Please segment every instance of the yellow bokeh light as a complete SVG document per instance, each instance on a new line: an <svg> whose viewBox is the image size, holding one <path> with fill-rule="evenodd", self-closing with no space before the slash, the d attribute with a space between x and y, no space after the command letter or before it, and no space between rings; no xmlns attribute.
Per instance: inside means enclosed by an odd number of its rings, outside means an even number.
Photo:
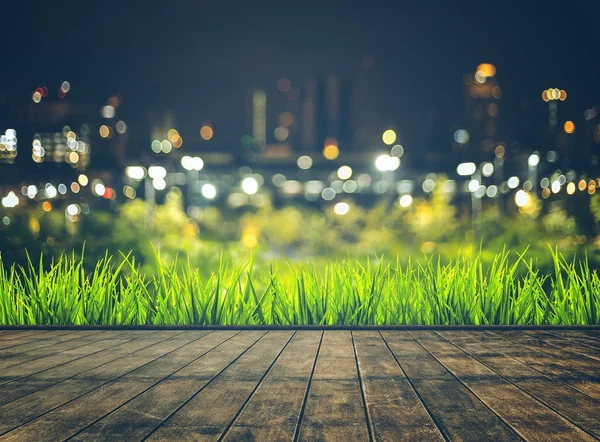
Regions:
<svg viewBox="0 0 600 442"><path fill-rule="evenodd" d="M575 131L575 126L573 122L571 121L566 121L564 125L564 129L565 133L569 134L573 134Z"/></svg>
<svg viewBox="0 0 600 442"><path fill-rule="evenodd" d="M179 134L177 130L173 128L167 132L168 139L173 143L179 136Z"/></svg>
<svg viewBox="0 0 600 442"><path fill-rule="evenodd" d="M585 180L580 180L578 185L578 189L581 191L583 191L587 188L587 184Z"/></svg>
<svg viewBox="0 0 600 442"><path fill-rule="evenodd" d="M108 126L104 125L102 125L99 130L99 133L102 138L107 138L110 134L110 129Z"/></svg>
<svg viewBox="0 0 600 442"><path fill-rule="evenodd" d="M326 159L331 160L332 160L336 159L339 155L339 149L336 145L332 144L326 145L323 151L323 155Z"/></svg>
<svg viewBox="0 0 600 442"><path fill-rule="evenodd" d="M395 143L397 138L397 135L395 131L391 129L388 129L383 133L382 138L383 142L388 145L391 145Z"/></svg>
<svg viewBox="0 0 600 442"><path fill-rule="evenodd" d="M42 203L42 210L46 212L48 212L52 210L52 206L50 202L46 201Z"/></svg>
<svg viewBox="0 0 600 442"><path fill-rule="evenodd" d="M70 162L74 164L78 162L79 160L79 156L77 152L72 152L69 154L69 158Z"/></svg>
<svg viewBox="0 0 600 442"><path fill-rule="evenodd" d="M489 77L494 77L496 74L496 66L490 63L483 63L478 66L476 71L481 72L484 76Z"/></svg>
<svg viewBox="0 0 600 442"><path fill-rule="evenodd" d="M214 133L213 129L209 126L208 125L204 125L200 130L200 134L201 138L207 141L213 138Z"/></svg>
<svg viewBox="0 0 600 442"><path fill-rule="evenodd" d="M570 195L574 194L576 190L576 186L575 183L571 182L569 182L567 186L567 193Z"/></svg>
<svg viewBox="0 0 600 442"><path fill-rule="evenodd" d="M241 241L244 246L248 248L255 248L258 244L258 240L256 236L251 233L247 233L242 235Z"/></svg>

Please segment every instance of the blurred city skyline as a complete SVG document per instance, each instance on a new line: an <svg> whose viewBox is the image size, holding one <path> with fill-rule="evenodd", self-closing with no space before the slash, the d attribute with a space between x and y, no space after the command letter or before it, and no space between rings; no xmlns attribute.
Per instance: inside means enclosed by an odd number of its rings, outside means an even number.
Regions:
<svg viewBox="0 0 600 442"><path fill-rule="evenodd" d="M561 120L581 120L585 110L598 104L600 91L595 80L598 63L595 50L593 5L550 1L542 6L533 2L505 2L491 5L471 1L441 7L433 2L302 2L145 2L143 7L114 2L88 4L68 1L51 4L30 0L10 7L7 33L14 36L5 53L7 79L0 88L1 97L8 104L26 103L35 88L60 84L67 79L73 86L69 97L77 103L100 107L110 95L119 94L123 101L122 118L127 122L135 152L149 137L150 113L171 111L184 140L200 140L199 129L208 120L214 127L215 142L239 144L239 137L249 132L249 98L253 90L275 91L278 80L285 77L302 87L312 78L323 82L332 75L351 86L361 74L367 75L368 110L379 129L394 127L408 151L443 153L452 149L452 133L465 122L463 76L485 62L494 63L502 90L501 137L508 142L517 138L522 108L529 108L538 128L549 117L540 92L550 86L566 90L570 98L561 104ZM426 158L412 157L420 163Z"/></svg>

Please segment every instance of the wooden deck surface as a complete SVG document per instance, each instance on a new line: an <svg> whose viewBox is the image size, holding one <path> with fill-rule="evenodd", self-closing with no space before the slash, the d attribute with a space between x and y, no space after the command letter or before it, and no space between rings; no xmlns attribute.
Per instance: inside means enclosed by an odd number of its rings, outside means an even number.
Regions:
<svg viewBox="0 0 600 442"><path fill-rule="evenodd" d="M571 441L600 439L600 331L485 330L463 331L441 329L400 331L296 330L0 330L0 441L221 441L493 441Z"/></svg>

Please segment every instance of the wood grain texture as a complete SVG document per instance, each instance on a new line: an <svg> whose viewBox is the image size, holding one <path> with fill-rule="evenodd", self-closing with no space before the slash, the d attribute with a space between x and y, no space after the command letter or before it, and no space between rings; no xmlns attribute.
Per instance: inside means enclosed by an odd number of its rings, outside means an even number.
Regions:
<svg viewBox="0 0 600 442"><path fill-rule="evenodd" d="M317 361L303 417L300 428L298 440L303 441L367 441L371 437L367 422L352 340L352 335L350 331L325 331Z"/></svg>
<svg viewBox="0 0 600 442"><path fill-rule="evenodd" d="M600 440L600 333L596 330L508 330L496 329L461 330L440 328L436 330L188 330L178 329L126 330L0 330L0 441L221 441L438 441L449 440L472 441L577 441Z"/></svg>

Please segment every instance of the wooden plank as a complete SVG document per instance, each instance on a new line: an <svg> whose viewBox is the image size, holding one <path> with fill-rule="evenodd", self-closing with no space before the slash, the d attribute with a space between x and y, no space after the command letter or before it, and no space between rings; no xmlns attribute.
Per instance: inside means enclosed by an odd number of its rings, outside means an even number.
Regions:
<svg viewBox="0 0 600 442"><path fill-rule="evenodd" d="M100 387L146 364L171 352L188 343L191 339L186 337L186 333L180 332L182 337L174 336L160 339L152 345L129 355L81 374L51 387L34 393L11 402L0 407L0 435L39 417L68 402L90 391Z"/></svg>
<svg viewBox="0 0 600 442"><path fill-rule="evenodd" d="M294 331L270 331L238 359L174 413L150 436L148 440L194 441L217 440L252 394L293 335Z"/></svg>
<svg viewBox="0 0 600 442"><path fill-rule="evenodd" d="M381 334L387 342L398 362L415 387L421 398L427 405L436 423L445 436L451 440L474 441L492 440L496 441L521 440L518 435L477 397L461 383L406 332L398 331L386 331Z"/></svg>
<svg viewBox="0 0 600 442"><path fill-rule="evenodd" d="M576 368L582 364L582 357L578 355L563 354L555 348L551 347L550 354L525 346L514 340L510 341L504 339L500 336L481 333L477 335L483 344L494 351L499 352L517 360L553 379L596 399L600 399L600 378L581 371ZM583 370L589 369L589 364L584 361ZM477 340L470 343L478 343ZM440 332L447 337L445 333ZM596 363L592 360L592 364Z"/></svg>
<svg viewBox="0 0 600 442"><path fill-rule="evenodd" d="M482 344L465 344L454 338L452 342L473 357L529 394L585 430L600 437L600 416L598 412L600 402L586 395L550 378L510 357L496 351ZM439 335L446 336L441 331Z"/></svg>
<svg viewBox="0 0 600 442"><path fill-rule="evenodd" d="M371 437L367 421L358 374L351 333L350 331L325 331L313 376L298 435L298 441L368 441Z"/></svg>
<svg viewBox="0 0 600 442"><path fill-rule="evenodd" d="M54 345L58 343L65 342L76 339L82 339L100 333L100 330L89 330L87 331L62 331L62 333L37 338L15 345L8 346L0 348L0 352L3 356L16 355L34 350L37 350Z"/></svg>
<svg viewBox="0 0 600 442"><path fill-rule="evenodd" d="M85 428L108 414L116 408L151 388L155 385L208 352L236 333L232 331L214 335L207 342L203 338L211 332L207 330L189 332L185 334L186 339L175 339L184 344L141 367L50 412L5 435L8 440L29 440L36 435L45 441L60 441L75 435L78 431ZM102 438L107 439L104 434Z"/></svg>
<svg viewBox="0 0 600 442"><path fill-rule="evenodd" d="M292 441L298 426L302 408L314 367L323 332L306 330L297 332L259 387L233 423L229 430L225 432L223 440L234 441L244 440L265 441Z"/></svg>
<svg viewBox="0 0 600 442"><path fill-rule="evenodd" d="M32 337L36 335L44 334L48 332L48 330L41 330L36 329L32 330L26 330L14 331L16 332L2 337L2 340L5 341L10 340L27 338Z"/></svg>
<svg viewBox="0 0 600 442"><path fill-rule="evenodd" d="M506 378L486 366L469 354L459 350L459 348L432 331L410 331L411 335L442 364L480 399L521 435L526 440L569 441L593 441L594 438L573 424L528 393L528 389L521 389L518 382L513 383L514 379ZM551 388L556 385L547 378L548 382L546 386ZM559 389L566 389L563 385L558 385Z"/></svg>
<svg viewBox="0 0 600 442"><path fill-rule="evenodd" d="M428 412L378 332L374 331L352 331L367 408L375 441L413 441L417 440L440 441L445 440Z"/></svg>
<svg viewBox="0 0 600 442"><path fill-rule="evenodd" d="M99 339L92 342L86 342L76 343L73 347L62 352L8 367L0 371L0 385L58 366L60 366L77 359L89 355L125 342L130 339L119 339L119 335L124 335L127 331L122 331L117 334L106 331L95 336Z"/></svg>
<svg viewBox="0 0 600 442"><path fill-rule="evenodd" d="M99 420L74 437L78 441L86 440L95 441L100 439L113 440L141 440L162 424L169 416L179 409L200 391L220 373L265 335L266 331L244 331L226 340L230 336L236 332L214 332L213 340L220 339L224 342L199 359L190 364L108 415Z"/></svg>
<svg viewBox="0 0 600 442"><path fill-rule="evenodd" d="M2 357L0 361L0 369L5 369L12 366L25 363L29 363L35 360L60 353L83 346L84 345L106 339L106 335L96 332L91 334L69 335L52 339L48 342L47 340L38 340L18 347L26 347L25 351L19 351L23 348L7 349L0 350ZM121 340L126 334L126 332L118 335Z"/></svg>
<svg viewBox="0 0 600 442"><path fill-rule="evenodd" d="M125 356L161 341L166 338L154 338L150 333L148 337L136 338L115 346L70 362L64 365L43 371L28 377L11 382L0 386L0 405L7 403L56 384Z"/></svg>
<svg viewBox="0 0 600 442"><path fill-rule="evenodd" d="M571 331L535 330L520 330L521 333L541 339L547 338L551 341L573 341L578 344L588 346L592 348L598 349L599 345L599 341L592 337L588 336L576 331Z"/></svg>
<svg viewBox="0 0 600 442"><path fill-rule="evenodd" d="M600 377L600 365L597 359L572 349L570 342L566 342L550 341L546 339L539 339L533 336L517 332L502 332L501 334L497 333L492 334L510 339L510 342L514 342L535 350L566 361L575 369L590 376Z"/></svg>
<svg viewBox="0 0 600 442"><path fill-rule="evenodd" d="M26 350L28 346L32 348L38 348L35 346L41 346L48 342L52 343L54 339L67 335L72 335L77 332L71 331L51 331L46 334L38 334L25 337L19 337L9 340L0 340L0 352L18 353L22 346ZM89 334L97 333L100 331L88 331Z"/></svg>
<svg viewBox="0 0 600 442"><path fill-rule="evenodd" d="M600 348L579 342L568 338L555 335L551 333L525 330L525 331L520 332L521 335L529 337L566 349L571 352L581 354L586 356L600 361Z"/></svg>
<svg viewBox="0 0 600 442"><path fill-rule="evenodd" d="M557 337L562 337L582 343L590 346L597 349L600 349L600 337L596 337L581 333L580 331L571 331L568 330L560 332L549 332L553 335Z"/></svg>

